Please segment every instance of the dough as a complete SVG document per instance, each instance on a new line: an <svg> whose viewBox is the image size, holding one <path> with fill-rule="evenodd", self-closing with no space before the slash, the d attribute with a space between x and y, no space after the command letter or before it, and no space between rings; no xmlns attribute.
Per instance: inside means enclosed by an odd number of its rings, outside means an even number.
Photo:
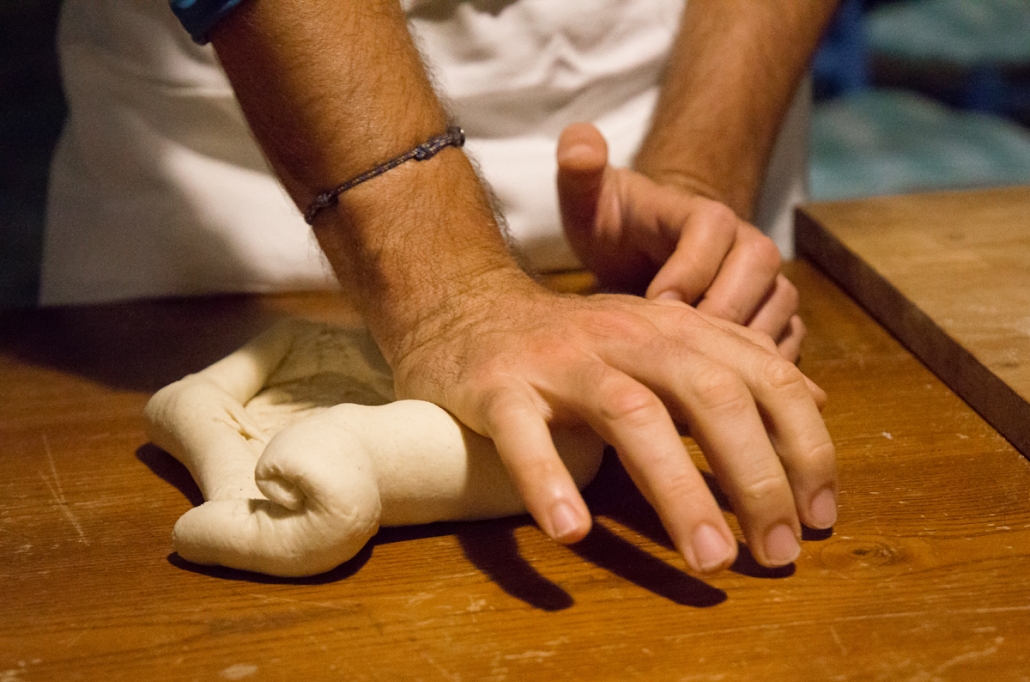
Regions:
<svg viewBox="0 0 1030 682"><path fill-rule="evenodd" d="M274 326L228 357L157 392L145 409L150 439L188 467L206 502L182 515L172 531L176 553L188 561L284 576L306 576L324 572L353 557L382 526L503 517L524 512L524 507L490 440L470 431L444 410L429 402L410 400L394 401L391 371L367 331L289 319ZM587 428L552 432L559 453L580 488L592 480L600 464L603 442Z"/></svg>

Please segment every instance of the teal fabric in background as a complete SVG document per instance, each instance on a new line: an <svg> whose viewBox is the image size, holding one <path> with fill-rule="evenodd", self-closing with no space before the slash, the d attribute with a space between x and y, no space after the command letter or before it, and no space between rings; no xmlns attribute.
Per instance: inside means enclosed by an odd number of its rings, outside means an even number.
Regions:
<svg viewBox="0 0 1030 682"><path fill-rule="evenodd" d="M1030 118L1030 0L905 0L876 3L857 23L851 22L849 35L834 39L860 43L861 70L873 85L842 90L836 98L818 103L813 114L811 149L811 191L814 199L834 199L939 189L980 187L1030 183L1030 129L1001 116ZM910 90L876 88L876 84L908 85ZM846 9L863 3L845 0ZM934 94L941 102L920 93Z"/></svg>
<svg viewBox="0 0 1030 682"><path fill-rule="evenodd" d="M826 200L951 188L992 186L1030 183L1030 130L994 115L956 110L926 97L907 91L870 89L820 104L813 113L811 137L811 193L813 199Z"/></svg>
<svg viewBox="0 0 1030 682"><path fill-rule="evenodd" d="M1030 0L908 0L879 6L866 16L866 36L870 50L885 55L920 60L933 60L966 67L985 65L1029 64L1030 60Z"/></svg>

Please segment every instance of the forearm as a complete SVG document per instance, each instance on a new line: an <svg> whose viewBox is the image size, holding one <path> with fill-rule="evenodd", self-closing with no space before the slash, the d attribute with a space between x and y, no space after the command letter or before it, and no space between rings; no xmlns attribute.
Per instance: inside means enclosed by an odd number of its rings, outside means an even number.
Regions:
<svg viewBox="0 0 1030 682"><path fill-rule="evenodd" d="M279 0L245 3L214 30L212 41L258 142L293 200L302 210L323 191L415 147L447 128L447 115L433 91L396 1ZM494 221L490 204L469 161L459 149L446 148L425 162L408 162L341 195L338 205L320 212L313 229L345 289L350 293L389 359L401 352L408 334L425 319L453 305L483 277L520 277Z"/></svg>
<svg viewBox="0 0 1030 682"><path fill-rule="evenodd" d="M635 161L636 168L657 181L696 192L728 204L743 219L750 220L760 185L783 117L824 30L837 6L836 0L688 0L678 38L663 78L662 90L650 130Z"/></svg>

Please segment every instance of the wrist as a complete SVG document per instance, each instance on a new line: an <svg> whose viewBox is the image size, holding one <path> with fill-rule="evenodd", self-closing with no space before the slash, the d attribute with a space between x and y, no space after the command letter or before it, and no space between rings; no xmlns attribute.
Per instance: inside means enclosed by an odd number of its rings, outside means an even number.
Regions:
<svg viewBox="0 0 1030 682"><path fill-rule="evenodd" d="M334 270L375 337L388 361L394 365L416 338L438 331L463 315L478 292L504 282L532 281L514 261L502 236L487 195L466 155L458 149L448 148L424 162L403 164L342 194L337 205L322 212L313 229Z"/></svg>

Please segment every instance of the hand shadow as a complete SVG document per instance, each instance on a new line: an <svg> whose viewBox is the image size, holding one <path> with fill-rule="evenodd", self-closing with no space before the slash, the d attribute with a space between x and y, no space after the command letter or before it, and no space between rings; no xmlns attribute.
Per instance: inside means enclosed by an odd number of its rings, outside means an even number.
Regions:
<svg viewBox="0 0 1030 682"><path fill-rule="evenodd" d="M635 531L656 543L670 549L675 549L657 514L637 489L621 464L613 450L608 448L601 469L592 484L583 492L587 503L596 516L605 516ZM774 579L792 576L797 569L794 563L775 568L765 567L758 563L746 544L738 542L738 557L730 567L730 571L753 578ZM731 511L729 502L714 476L706 472L702 472L710 491L722 510ZM832 536L832 530L815 530L803 527L803 540L823 540Z"/></svg>
<svg viewBox="0 0 1030 682"><path fill-rule="evenodd" d="M371 557L376 545L422 538L455 535L467 559L507 593L535 608L545 611L559 611L571 607L575 601L568 592L539 573L519 552L515 535L517 529L533 522L526 514L514 517L482 522L453 522L381 529L354 558L328 572L304 578L284 578L222 567L192 564L173 553L167 559L173 566L199 574L224 579L259 583L306 584L327 584L348 578L362 568ZM593 529L584 540L569 547L579 557L676 604L701 608L714 606L727 600L726 593L646 552L596 522ZM613 453L608 451L595 481L585 490L585 496L595 515L609 518L670 549L672 545L657 516L633 484ZM148 443L137 450L136 457L156 475L177 489L195 506L203 503L202 495L186 468L158 447ZM794 574L794 565L777 569L768 569L758 565L744 545L731 570L754 577L773 578Z"/></svg>
<svg viewBox="0 0 1030 682"><path fill-rule="evenodd" d="M385 529L370 542L392 541L412 537L412 532L437 527L440 534L454 533L468 560L510 595L536 608L547 611L561 610L574 605L574 599L565 590L542 575L519 553L515 533L518 528L533 523L528 514L494 521L451 523L409 528ZM701 608L714 606L727 600L726 593L648 553L595 521L592 532L581 542L569 546L570 550L583 559L676 604ZM595 515L608 517L671 549L672 544L653 510L634 485L610 448L606 453L599 473L583 493ZM745 550L743 568L751 571L748 561L762 571L769 570L758 566Z"/></svg>
<svg viewBox="0 0 1030 682"><path fill-rule="evenodd" d="M467 559L508 594L538 609L551 612L563 610L575 604L572 596L561 587L540 574L519 552L515 532L516 528L533 523L527 515L486 522L465 523L455 534Z"/></svg>

